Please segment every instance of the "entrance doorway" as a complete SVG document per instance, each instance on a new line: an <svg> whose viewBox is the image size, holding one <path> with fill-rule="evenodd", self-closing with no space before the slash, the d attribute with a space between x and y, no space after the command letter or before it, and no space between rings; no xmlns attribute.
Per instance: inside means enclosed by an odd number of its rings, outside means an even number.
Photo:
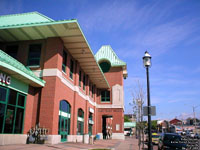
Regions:
<svg viewBox="0 0 200 150"><path fill-rule="evenodd" d="M112 134L112 118L113 120L112 116L107 115L103 115L102 118L102 129L103 139L106 139L111 138Z"/></svg>
<svg viewBox="0 0 200 150"><path fill-rule="evenodd" d="M67 136L69 133L69 125L70 125L69 121L70 121L67 117L59 116L60 128L61 142L63 142L67 141Z"/></svg>
<svg viewBox="0 0 200 150"><path fill-rule="evenodd" d="M70 113L70 106L68 102L64 100L63 99L60 103L59 119L59 124L58 129L59 127L58 131L60 136L61 134L61 142L63 142L67 141L67 137L70 133L70 116L71 118Z"/></svg>

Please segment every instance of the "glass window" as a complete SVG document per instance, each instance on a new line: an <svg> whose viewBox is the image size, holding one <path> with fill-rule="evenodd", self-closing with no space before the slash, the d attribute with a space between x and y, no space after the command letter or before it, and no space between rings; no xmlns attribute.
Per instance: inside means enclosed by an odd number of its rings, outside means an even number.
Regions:
<svg viewBox="0 0 200 150"><path fill-rule="evenodd" d="M15 111L15 107L7 105L9 106L7 106L6 115L5 122L4 133L12 133L14 120Z"/></svg>
<svg viewBox="0 0 200 150"><path fill-rule="evenodd" d="M15 129L14 133L22 133L23 121L24 109L18 108L17 109L16 118L15 125Z"/></svg>
<svg viewBox="0 0 200 150"><path fill-rule="evenodd" d="M84 113L82 109L79 109L78 112L78 117L84 118Z"/></svg>
<svg viewBox="0 0 200 150"><path fill-rule="evenodd" d="M5 104L0 103L0 133L2 133L3 127L4 116L6 115L4 115L5 111Z"/></svg>
<svg viewBox="0 0 200 150"><path fill-rule="evenodd" d="M6 51L5 52L12 57L16 59L17 59L18 45L10 45L6 47Z"/></svg>
<svg viewBox="0 0 200 150"><path fill-rule="evenodd" d="M67 60L67 54L64 50L63 52L63 57L62 70L64 72L66 72Z"/></svg>
<svg viewBox="0 0 200 150"><path fill-rule="evenodd" d="M85 75L84 73L83 80L83 90L85 90L85 86L86 82L85 79L86 81L85 76Z"/></svg>
<svg viewBox="0 0 200 150"><path fill-rule="evenodd" d="M79 135L83 135L84 125L84 113L82 109L78 109L78 114L77 127L77 134ZM79 120L79 118L83 118L83 120Z"/></svg>
<svg viewBox="0 0 200 150"><path fill-rule="evenodd" d="M41 49L41 44L32 44L34 45L30 45L29 50L28 62L28 66L39 66L40 65L40 61Z"/></svg>
<svg viewBox="0 0 200 150"><path fill-rule="evenodd" d="M5 103L6 99L6 95L7 91L5 88L0 87L0 101L4 101Z"/></svg>
<svg viewBox="0 0 200 150"><path fill-rule="evenodd" d="M13 90L10 89L9 98L8 100L8 104L11 104L16 105L17 92Z"/></svg>
<svg viewBox="0 0 200 150"><path fill-rule="evenodd" d="M92 97L94 97L94 86L92 84Z"/></svg>
<svg viewBox="0 0 200 150"><path fill-rule="evenodd" d="M110 102L110 91L104 90L106 91L101 91L101 101L104 102Z"/></svg>
<svg viewBox="0 0 200 150"><path fill-rule="evenodd" d="M93 115L90 111L89 116L89 120L92 120L93 119Z"/></svg>
<svg viewBox="0 0 200 150"><path fill-rule="evenodd" d="M18 105L24 107L25 100L25 96L19 94L18 97Z"/></svg>
<svg viewBox="0 0 200 150"><path fill-rule="evenodd" d="M8 88L4 88L0 86L1 100L0 103L0 133L22 133L23 128L23 124L25 101L25 96L18 92ZM9 94L8 95L8 96L5 95ZM3 102L2 100L3 98Z"/></svg>
<svg viewBox="0 0 200 150"><path fill-rule="evenodd" d="M81 71L79 71L79 85L81 88Z"/></svg>
<svg viewBox="0 0 200 150"><path fill-rule="evenodd" d="M68 102L64 100L63 100L61 101L60 102L60 111L61 111L65 112L70 113L70 106Z"/></svg>
<svg viewBox="0 0 200 150"><path fill-rule="evenodd" d="M73 75L74 67L74 63L72 59L71 58L70 65L70 78L73 79Z"/></svg>
<svg viewBox="0 0 200 150"><path fill-rule="evenodd" d="M105 73L109 71L111 66L110 63L106 62L102 62L99 64L103 72Z"/></svg>

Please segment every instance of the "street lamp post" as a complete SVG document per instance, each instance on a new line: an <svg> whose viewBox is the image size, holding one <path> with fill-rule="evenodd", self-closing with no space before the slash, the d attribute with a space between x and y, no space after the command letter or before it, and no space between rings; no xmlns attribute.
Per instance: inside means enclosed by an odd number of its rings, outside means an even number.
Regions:
<svg viewBox="0 0 200 150"><path fill-rule="evenodd" d="M151 57L147 51L146 51L144 56L143 59L143 63L145 68L146 68L147 84L147 97L148 113L148 139L149 137L148 144L148 150L152 150L152 139L151 124L151 110L150 95L149 80L149 68L151 65Z"/></svg>

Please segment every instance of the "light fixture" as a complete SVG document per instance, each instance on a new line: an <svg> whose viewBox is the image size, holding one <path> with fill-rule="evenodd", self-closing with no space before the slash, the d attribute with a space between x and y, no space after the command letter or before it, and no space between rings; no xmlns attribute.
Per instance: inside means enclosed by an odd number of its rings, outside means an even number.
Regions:
<svg viewBox="0 0 200 150"><path fill-rule="evenodd" d="M144 67L150 67L151 65L151 58L150 54L146 51L144 56L143 59L143 63Z"/></svg>

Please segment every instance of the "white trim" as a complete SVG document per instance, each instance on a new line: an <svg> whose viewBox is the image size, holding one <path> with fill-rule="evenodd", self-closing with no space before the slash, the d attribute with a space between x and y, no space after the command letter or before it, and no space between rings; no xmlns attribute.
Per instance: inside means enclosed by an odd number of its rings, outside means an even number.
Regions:
<svg viewBox="0 0 200 150"><path fill-rule="evenodd" d="M94 124L94 121L93 120L89 120L89 124Z"/></svg>
<svg viewBox="0 0 200 150"><path fill-rule="evenodd" d="M61 111L59 111L59 115L64 117L71 118L71 115L68 113Z"/></svg>
<svg viewBox="0 0 200 150"><path fill-rule="evenodd" d="M93 108L89 108L89 112L94 113L94 109Z"/></svg>
<svg viewBox="0 0 200 150"><path fill-rule="evenodd" d="M100 108L124 108L124 107L120 105L115 105L112 104L108 105L98 105L95 107Z"/></svg>
<svg viewBox="0 0 200 150"><path fill-rule="evenodd" d="M78 121L84 122L84 118L78 117Z"/></svg>
<svg viewBox="0 0 200 150"><path fill-rule="evenodd" d="M95 102L87 95L80 90L79 86L80 85L76 86L66 78L64 77L62 72L59 69L55 68L52 68L50 69L37 70L33 72L39 77L45 77L54 76L58 77L61 81L62 82L68 87L72 90L77 92L83 99L88 101L91 105L96 106L98 108L124 108L124 106L118 105L108 104L110 105L100 105L95 103L97 102Z"/></svg>

